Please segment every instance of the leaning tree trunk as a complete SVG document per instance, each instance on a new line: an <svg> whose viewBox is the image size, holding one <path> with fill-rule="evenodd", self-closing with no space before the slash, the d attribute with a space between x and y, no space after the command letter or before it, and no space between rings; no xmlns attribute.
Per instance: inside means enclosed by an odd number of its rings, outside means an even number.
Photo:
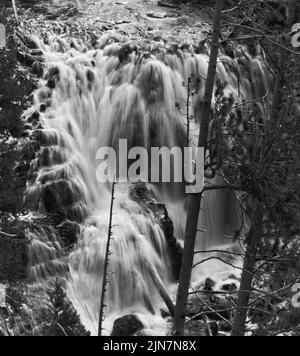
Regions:
<svg viewBox="0 0 300 356"><path fill-rule="evenodd" d="M12 5L15 18L15 20L17 24L18 25L19 25L19 21L18 17L17 10L15 2L15 0L12 0Z"/></svg>
<svg viewBox="0 0 300 356"><path fill-rule="evenodd" d="M258 203L256 209L250 230L247 236L247 245L242 274L241 278L240 291L239 289L237 308L235 315L232 332L231 336L244 336L245 330L245 323L246 323L248 307L251 294L253 277L254 277L255 268L257 252L260 241L261 241L263 225L263 211L261 203Z"/></svg>
<svg viewBox="0 0 300 356"><path fill-rule="evenodd" d="M199 194L193 194L189 196L184 246L183 256L176 303L175 309L174 326L174 334L180 336L184 335L185 313L191 276L193 261L195 240L198 227L198 221L202 197L203 192ZM210 57L207 77L205 90L204 101L202 106L200 130L198 146L206 148L207 144L209 129L211 104L213 93L215 79L219 45L219 40L221 25L221 21L223 4L223 0L217 0L216 5L214 19L212 40Z"/></svg>

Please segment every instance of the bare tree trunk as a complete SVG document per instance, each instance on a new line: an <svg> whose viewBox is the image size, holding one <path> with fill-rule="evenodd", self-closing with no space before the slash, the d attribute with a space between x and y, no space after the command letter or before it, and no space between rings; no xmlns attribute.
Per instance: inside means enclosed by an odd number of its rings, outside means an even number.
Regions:
<svg viewBox="0 0 300 356"><path fill-rule="evenodd" d="M110 212L109 221L108 236L107 241L105 258L104 265L103 277L101 293L100 302L99 320L98 329L98 336L102 336L102 323L104 318L105 298L106 286L108 282L107 278L107 274L109 262L110 248L110 244L112 236L112 223L113 211L115 187L116 182L113 182L112 186L111 199Z"/></svg>
<svg viewBox="0 0 300 356"><path fill-rule="evenodd" d="M189 196L185 236L184 249L177 296L174 321L174 334L180 336L184 335L185 313L191 276L193 261L195 240L198 227L198 221L203 191L199 194L192 194ZM202 106L200 130L198 146L206 148L207 144L209 129L211 104L213 93L215 79L219 45L219 40L221 25L221 21L223 5L223 0L217 0L216 2L211 49L208 72L205 90L204 99Z"/></svg>
<svg viewBox="0 0 300 356"><path fill-rule="evenodd" d="M18 25L19 25L19 21L17 13L17 9L16 7L15 0L12 0L12 5L14 13L15 20L17 24Z"/></svg>
<svg viewBox="0 0 300 356"><path fill-rule="evenodd" d="M247 237L247 244L246 253L244 261L243 270L241 278L240 290L238 295L238 299L237 308L235 315L232 332L231 336L244 336L245 330L245 324L247 316L248 306L250 298L252 287L252 283L254 275L257 252L260 240L262 236L263 222L263 209L261 203L258 203L256 209L250 230Z"/></svg>

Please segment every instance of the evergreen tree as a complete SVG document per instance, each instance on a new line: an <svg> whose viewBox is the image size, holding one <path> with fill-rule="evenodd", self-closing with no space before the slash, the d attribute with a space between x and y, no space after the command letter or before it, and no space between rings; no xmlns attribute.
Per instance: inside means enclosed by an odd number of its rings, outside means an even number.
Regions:
<svg viewBox="0 0 300 356"><path fill-rule="evenodd" d="M72 304L69 300L63 287L61 282L57 279L53 290L49 294L50 301L51 319L50 325L46 331L45 329L45 334L49 336L90 336L90 334L81 323L80 319L77 313Z"/></svg>

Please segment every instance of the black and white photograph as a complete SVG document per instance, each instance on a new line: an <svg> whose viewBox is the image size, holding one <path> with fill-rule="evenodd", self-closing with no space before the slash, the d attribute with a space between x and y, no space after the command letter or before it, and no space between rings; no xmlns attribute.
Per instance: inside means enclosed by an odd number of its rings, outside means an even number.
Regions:
<svg viewBox="0 0 300 356"><path fill-rule="evenodd" d="M201 337L300 336L300 4L297 0L0 0L0 336L99 336L98 351L130 352L200 352Z"/></svg>

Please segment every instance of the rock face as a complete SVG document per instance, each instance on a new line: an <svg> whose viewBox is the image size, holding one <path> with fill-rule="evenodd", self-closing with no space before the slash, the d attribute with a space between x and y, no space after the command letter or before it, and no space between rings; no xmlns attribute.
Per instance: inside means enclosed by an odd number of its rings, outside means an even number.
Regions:
<svg viewBox="0 0 300 356"><path fill-rule="evenodd" d="M140 331L145 327L135 314L129 314L115 320L112 331L111 336L133 336L136 332Z"/></svg>

